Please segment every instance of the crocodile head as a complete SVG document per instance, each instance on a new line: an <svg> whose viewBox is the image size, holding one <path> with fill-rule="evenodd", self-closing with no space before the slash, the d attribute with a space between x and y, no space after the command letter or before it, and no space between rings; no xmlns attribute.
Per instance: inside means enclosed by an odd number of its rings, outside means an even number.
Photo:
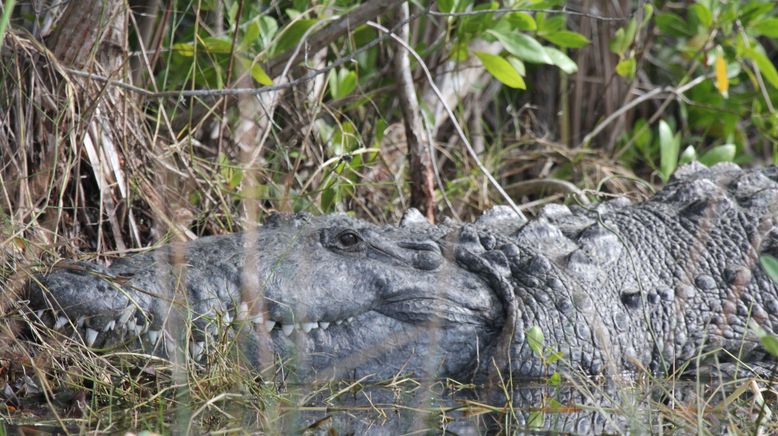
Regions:
<svg viewBox="0 0 778 436"><path fill-rule="evenodd" d="M481 278L459 267L445 248L446 244L427 229L391 226L380 227L340 215L313 217L306 216L273 220L257 231L256 261L247 261L260 281L253 286L264 299L264 320L273 326L270 335L275 352L282 355L296 354L299 369L306 373L309 369L321 376L350 377L359 378L372 373L383 379L400 373L464 375L473 368L480 351L492 341L502 321L502 310L498 298Z"/></svg>
<svg viewBox="0 0 778 436"><path fill-rule="evenodd" d="M372 376L384 379L399 374L469 376L504 323L501 302L483 278L458 266L445 241L445 232L433 226L377 226L341 215L283 217L276 215L264 225L246 233L204 238L121 259L109 267L84 264L56 269L31 286L30 304L45 321L95 347L107 347L120 341L170 356L161 338L175 339L187 330L190 351L198 357L212 349L214 326L229 326L230 337L239 338L242 350L251 363L267 363L271 351L302 380Z"/></svg>

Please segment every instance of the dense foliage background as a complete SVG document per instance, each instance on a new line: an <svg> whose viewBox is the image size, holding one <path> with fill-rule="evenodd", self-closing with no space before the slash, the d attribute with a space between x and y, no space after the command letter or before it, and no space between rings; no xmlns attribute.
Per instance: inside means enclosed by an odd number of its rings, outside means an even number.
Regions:
<svg viewBox="0 0 778 436"><path fill-rule="evenodd" d="M154 242L171 232L190 236L236 230L273 210L325 212L344 210L378 221L393 221L411 204L431 218L448 215L465 220L494 203L506 203L503 192L530 213L546 201L597 201L599 193L649 192L646 184L665 182L678 164L696 159L708 165L725 160L756 166L778 161L777 70L778 10L772 0L672 2L616 1L416 1L289 1L249 2L241 0L157 1L130 1L130 15L122 2L96 1L93 9L112 11L94 24L82 16L68 24L95 34L95 43L68 58L70 43L61 35L68 2L19 2L8 17L2 61L2 161L0 200L3 223L19 236L47 243L70 234L59 252L124 250ZM113 32L111 48L99 41L106 27Z"/></svg>

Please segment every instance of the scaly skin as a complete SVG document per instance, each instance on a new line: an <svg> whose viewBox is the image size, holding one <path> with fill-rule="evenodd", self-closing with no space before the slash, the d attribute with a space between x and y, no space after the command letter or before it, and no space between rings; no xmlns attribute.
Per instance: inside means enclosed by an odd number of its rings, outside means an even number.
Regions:
<svg viewBox="0 0 778 436"><path fill-rule="evenodd" d="M503 208L492 209L474 224L429 225L412 212L398 226L378 226L342 215L275 217L250 233L210 237L118 260L109 267L86 264L60 266L29 287L30 306L51 326L81 335L89 346L104 347L119 343L170 356L175 349L187 350L197 358L210 351L215 333L229 332L251 364L267 366L271 350L282 358L295 357L293 365L301 379L389 377L401 372L467 379L496 367L515 376L538 377L550 370L527 346L526 330L536 325L545 333L547 346L564 354L562 366L593 374L612 374L642 368L663 373L708 351L721 350L753 362L766 358L748 324L751 320L772 334L778 332L778 289L759 265L760 254L778 255L778 168L745 171L728 164L707 169L696 163L682 167L666 188L646 202L634 205L620 198L589 209L551 205L526 224Z"/></svg>

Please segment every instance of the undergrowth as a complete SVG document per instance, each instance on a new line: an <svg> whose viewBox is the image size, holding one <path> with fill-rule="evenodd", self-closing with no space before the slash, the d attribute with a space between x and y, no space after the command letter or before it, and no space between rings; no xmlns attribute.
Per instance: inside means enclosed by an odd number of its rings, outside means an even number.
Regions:
<svg viewBox="0 0 778 436"><path fill-rule="evenodd" d="M6 2L0 32L3 39L0 67L0 314L0 397L0 420L9 425L82 432L148 431L162 433L230 432L247 427L271 432L319 432L350 425L366 431L396 419L406 429L458 429L471 424L482 430L568 428L585 433L593 419L611 419L612 429L632 428L639 432L776 433L775 388L766 377L724 379L639 376L608 382L574 375L524 382L503 373L501 383L486 390L452 381L427 381L403 377L301 386L290 382L283 364L273 373L256 373L226 349L199 363L184 353L179 363L120 351L96 353L77 340L32 325L18 304L23 283L61 258L106 261L167 242L236 231L259 222L273 211L345 212L377 222L395 222L412 203L409 193L408 132L397 95L399 78L394 66L400 46L380 32L378 25L399 29L395 12L381 11L319 47L316 33L369 1L267 2L177 0L161 8L154 2L133 2L137 9L123 17L118 56L105 61L103 45L88 46L83 58L66 62L55 48L56 25L68 3L59 1L42 10L24 2ZM762 165L778 161L778 74L773 63L778 49L778 15L773 3L759 0L676 2L607 2L580 12L559 1L476 2L464 0L411 3L408 42L424 62L410 61L424 144L433 150L435 215L469 221L490 205L506 203L484 170L530 215L549 202L595 201L615 195L642 199L686 160ZM444 99L437 98L421 67L430 69ZM289 62L294 51L306 56Z"/></svg>

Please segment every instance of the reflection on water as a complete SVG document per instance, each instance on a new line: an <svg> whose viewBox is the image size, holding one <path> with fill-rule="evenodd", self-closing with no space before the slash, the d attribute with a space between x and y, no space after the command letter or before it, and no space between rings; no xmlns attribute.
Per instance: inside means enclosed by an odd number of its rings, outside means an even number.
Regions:
<svg viewBox="0 0 778 436"><path fill-rule="evenodd" d="M206 406L200 405L176 409L172 404L164 410L154 410L147 413L113 407L88 421L67 416L66 410L58 410L59 423L46 407L22 407L4 425L0 414L0 434L63 434L61 423L66 425L68 433L101 428L109 432L150 430L165 433L196 433L234 429L260 430L272 433L293 434L304 432L312 434L376 434L440 433L465 434L545 432L563 432L576 434L680 431L694 431L701 422L713 433L726 430L733 420L731 403L717 412L716 406L746 382L717 384L718 390L704 383L688 382L662 385L655 382L596 383L584 381L556 386L541 382L522 383L510 389L463 387L439 382L427 384L412 381L367 385L287 386L280 396L271 398L252 398L245 394L228 394ZM746 414L739 419L753 419Z"/></svg>

